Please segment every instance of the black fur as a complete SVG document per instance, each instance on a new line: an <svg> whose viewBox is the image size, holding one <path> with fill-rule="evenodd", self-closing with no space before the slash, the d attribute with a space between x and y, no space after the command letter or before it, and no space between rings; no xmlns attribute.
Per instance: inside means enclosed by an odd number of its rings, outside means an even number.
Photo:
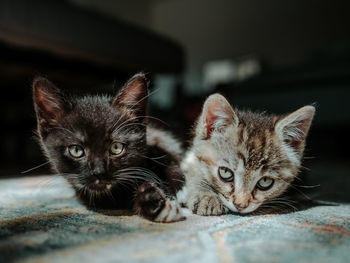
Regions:
<svg viewBox="0 0 350 263"><path fill-rule="evenodd" d="M65 96L48 80L40 77L35 79L33 83L33 99L38 123L37 132L41 146L55 173L60 174L65 177L75 190L77 198L90 209L124 209L133 208L146 218L152 219L156 216L158 211L156 205L160 210L165 201L164 194L172 196L182 187L183 176L179 168L180 155L157 145L150 146L147 140L146 131L150 125L146 116L147 94L147 82L143 74L138 74L131 78L114 98L107 96L88 96L80 98L69 99ZM117 156L110 154L110 148L113 142L123 143L125 147L123 152ZM70 156L68 148L73 145L77 145L84 150L84 156L77 158ZM139 191L147 187L147 191ZM151 200L149 194L144 195L151 192ZM156 211L153 215L150 211Z"/></svg>

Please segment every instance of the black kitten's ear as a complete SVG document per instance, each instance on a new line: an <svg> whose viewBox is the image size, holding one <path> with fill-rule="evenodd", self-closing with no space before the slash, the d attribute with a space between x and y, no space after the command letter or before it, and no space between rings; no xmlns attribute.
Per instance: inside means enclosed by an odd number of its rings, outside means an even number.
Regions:
<svg viewBox="0 0 350 263"><path fill-rule="evenodd" d="M196 134L200 134L201 137L205 139L209 139L214 131L220 132L229 125L238 125L238 119L233 109L227 100L222 95L218 94L214 94L209 96L205 102L197 126Z"/></svg>
<svg viewBox="0 0 350 263"><path fill-rule="evenodd" d="M123 107L133 112L138 115L145 115L146 111L147 101L147 96L148 92L147 89L148 83L146 77L144 73L138 73L128 80L128 81L114 99L113 98L112 106L117 107Z"/></svg>
<svg viewBox="0 0 350 263"><path fill-rule="evenodd" d="M315 113L315 107L311 106L305 106L295 111L280 119L275 126L275 130L281 139L301 153L303 149L304 143L310 127L312 121Z"/></svg>
<svg viewBox="0 0 350 263"><path fill-rule="evenodd" d="M34 79L32 87L33 87L33 96L34 106L38 121L39 127L46 128L51 126L56 126L62 117L66 113L68 109L63 97L61 93L55 86L55 85L45 78L41 77L38 77Z"/></svg>

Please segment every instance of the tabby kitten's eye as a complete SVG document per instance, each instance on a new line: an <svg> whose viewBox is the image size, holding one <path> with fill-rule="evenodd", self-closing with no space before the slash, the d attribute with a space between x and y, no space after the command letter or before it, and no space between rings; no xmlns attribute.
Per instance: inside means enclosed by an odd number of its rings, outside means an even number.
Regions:
<svg viewBox="0 0 350 263"><path fill-rule="evenodd" d="M119 155L123 152L124 148L124 144L123 144L119 142L116 142L112 143L112 144L110 148L110 154L115 155Z"/></svg>
<svg viewBox="0 0 350 263"><path fill-rule="evenodd" d="M225 181L228 182L232 182L234 178L233 172L228 168L226 167L219 167L218 169L218 173L221 178Z"/></svg>
<svg viewBox="0 0 350 263"><path fill-rule="evenodd" d="M274 179L268 177L264 177L258 181L257 185L256 185L258 189L265 191L271 188L274 182Z"/></svg>
<svg viewBox="0 0 350 263"><path fill-rule="evenodd" d="M77 145L72 145L68 147L68 151L71 156L75 158L80 158L84 156L85 154L84 150L81 146Z"/></svg>

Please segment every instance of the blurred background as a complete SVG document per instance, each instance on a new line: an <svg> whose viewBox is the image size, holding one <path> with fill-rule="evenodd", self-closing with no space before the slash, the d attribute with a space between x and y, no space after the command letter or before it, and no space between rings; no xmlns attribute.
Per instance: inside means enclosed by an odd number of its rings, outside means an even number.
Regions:
<svg viewBox="0 0 350 263"><path fill-rule="evenodd" d="M321 184L323 191L333 200L350 201L347 192L339 189L348 189L350 180L350 143L347 137L350 126L349 100L350 96L350 4L346 1L299 0L289 1L272 0L268 1L254 0L245 1L231 0L63 0L0 0L0 84L2 92L0 105L2 125L1 129L0 174L4 176L16 175L45 161L34 138L35 121L31 95L31 80L38 75L46 76L61 88L72 94L99 93L105 92L113 94L130 76L139 71L148 72L152 82L150 89L154 92L150 99L149 109L151 114L166 121L179 137L188 142L191 126L200 112L202 103L209 94L219 92L225 95L231 103L239 108L279 113L290 112L306 104L317 103L317 112L309 137L304 165L310 169L305 185ZM43 167L28 174L48 172L48 167Z"/></svg>

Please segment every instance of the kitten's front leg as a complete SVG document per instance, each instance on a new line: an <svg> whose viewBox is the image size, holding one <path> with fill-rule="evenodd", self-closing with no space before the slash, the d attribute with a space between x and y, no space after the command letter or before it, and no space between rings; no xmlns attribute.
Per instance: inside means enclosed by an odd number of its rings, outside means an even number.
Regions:
<svg viewBox="0 0 350 263"><path fill-rule="evenodd" d="M214 193L207 191L204 192L202 191L194 195L190 196L189 197L187 203L187 207L195 214L207 216L217 215L221 215L226 213L229 211L228 210L223 204L219 197Z"/></svg>
<svg viewBox="0 0 350 263"><path fill-rule="evenodd" d="M136 195L134 206L134 210L141 216L146 218L152 221L166 223L179 221L185 219L182 214L181 209L179 205L176 200L171 200L167 198L161 189L156 185L152 183L146 182L141 185L138 189Z"/></svg>

